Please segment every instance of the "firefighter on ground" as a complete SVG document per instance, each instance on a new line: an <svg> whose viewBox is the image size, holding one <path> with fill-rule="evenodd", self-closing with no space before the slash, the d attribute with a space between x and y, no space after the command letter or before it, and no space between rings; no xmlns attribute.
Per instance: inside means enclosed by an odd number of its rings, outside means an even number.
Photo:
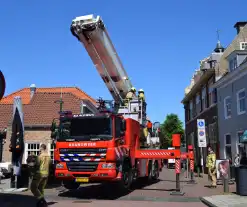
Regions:
<svg viewBox="0 0 247 207"><path fill-rule="evenodd" d="M51 160L51 159L47 152L46 146L45 144L41 144L40 149L40 153L36 161L36 169L33 175L33 177L31 185L31 191L36 198L38 199L37 206L47 206L47 204L44 197L44 190L46 186L48 179L49 171Z"/></svg>
<svg viewBox="0 0 247 207"><path fill-rule="evenodd" d="M130 101L134 98L136 94L135 95L136 91L136 90L133 86L127 94L126 97L125 106L128 106L129 101Z"/></svg>
<svg viewBox="0 0 247 207"><path fill-rule="evenodd" d="M144 103L145 101L145 97L143 88L142 90L141 88L138 92L138 99L143 101Z"/></svg>
<svg viewBox="0 0 247 207"><path fill-rule="evenodd" d="M211 186L209 187L213 188L216 188L217 186L217 180L216 173L217 175L216 164L216 155L212 148L210 147L212 146L209 146L207 147L208 151L208 155L206 159L206 166L208 169L208 174L211 181Z"/></svg>

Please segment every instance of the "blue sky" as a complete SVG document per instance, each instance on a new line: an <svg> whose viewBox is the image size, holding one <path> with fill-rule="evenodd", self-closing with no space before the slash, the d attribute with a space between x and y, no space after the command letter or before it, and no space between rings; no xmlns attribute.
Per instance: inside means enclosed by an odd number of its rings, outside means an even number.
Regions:
<svg viewBox="0 0 247 207"><path fill-rule="evenodd" d="M107 99L112 98L98 74L84 48L70 32L70 25L73 18L84 15L93 14L102 16L114 45L133 84L137 89L141 88L145 89L148 106L148 115L154 121L163 121L168 113L177 113L183 121L184 115L183 107L180 103L184 95L184 89L189 83L193 72L199 65L199 60L205 57L214 49L217 40L216 33L217 28L221 30L220 38L223 45L227 46L236 35L236 31L232 26L238 21L247 21L243 7L247 5L245 0L234 0L230 1L220 0L208 0L192 1L176 0L170 1L160 0L144 1L134 0L116 1L112 0L90 1L72 0L74 1L48 0L37 1L29 0L9 0L0 2L0 68L5 75L7 84L6 95L24 87L28 87L34 82L37 87L70 86L77 86L95 98L101 96Z"/></svg>

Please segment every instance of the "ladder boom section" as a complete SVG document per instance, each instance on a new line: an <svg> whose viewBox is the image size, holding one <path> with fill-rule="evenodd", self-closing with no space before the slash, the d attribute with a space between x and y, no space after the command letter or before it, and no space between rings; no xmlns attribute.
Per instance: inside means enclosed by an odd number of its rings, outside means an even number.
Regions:
<svg viewBox="0 0 247 207"><path fill-rule="evenodd" d="M165 150L152 149L148 150L136 150L135 155L136 158L143 159L171 159L180 158L181 154L180 150L179 149L169 150Z"/></svg>
<svg viewBox="0 0 247 207"><path fill-rule="evenodd" d="M119 102L123 100L128 92L132 86L130 81L119 57L116 51L110 38L106 28L101 18L98 15L95 19L93 15L88 15L75 18L72 22L71 27L71 31L74 36L83 44L94 64L97 70L107 87L113 97L114 101Z"/></svg>

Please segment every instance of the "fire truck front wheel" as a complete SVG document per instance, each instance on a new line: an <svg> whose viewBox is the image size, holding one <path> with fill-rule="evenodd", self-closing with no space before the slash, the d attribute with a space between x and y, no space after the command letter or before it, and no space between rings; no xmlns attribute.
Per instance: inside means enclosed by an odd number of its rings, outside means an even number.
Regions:
<svg viewBox="0 0 247 207"><path fill-rule="evenodd" d="M63 187L64 187L69 190L75 190L79 188L80 187L80 183L77 183L73 181L63 181L62 183Z"/></svg>
<svg viewBox="0 0 247 207"><path fill-rule="evenodd" d="M121 188L124 190L129 190L133 181L133 175L130 163L128 162L124 162L122 170L122 180L120 182Z"/></svg>

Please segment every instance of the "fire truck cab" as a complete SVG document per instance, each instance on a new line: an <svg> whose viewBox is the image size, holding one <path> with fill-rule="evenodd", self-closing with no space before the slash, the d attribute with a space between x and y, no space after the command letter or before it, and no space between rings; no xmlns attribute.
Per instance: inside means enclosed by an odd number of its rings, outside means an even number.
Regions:
<svg viewBox="0 0 247 207"><path fill-rule="evenodd" d="M148 179L157 179L159 176L159 172L161 169L161 162L149 159L137 159L135 156L136 150L140 149L140 133L141 128L139 121L132 118L129 118L130 114L125 117L124 115L112 112L114 110L99 110L99 114L80 114L74 115L69 111L62 112L60 115L60 123L58 129L58 135L56 139L56 144L55 155L56 165L55 176L63 181L63 185L68 189L74 189L79 187L80 183L97 182L117 182L122 189L128 189L134 180L141 177L144 177Z"/></svg>

